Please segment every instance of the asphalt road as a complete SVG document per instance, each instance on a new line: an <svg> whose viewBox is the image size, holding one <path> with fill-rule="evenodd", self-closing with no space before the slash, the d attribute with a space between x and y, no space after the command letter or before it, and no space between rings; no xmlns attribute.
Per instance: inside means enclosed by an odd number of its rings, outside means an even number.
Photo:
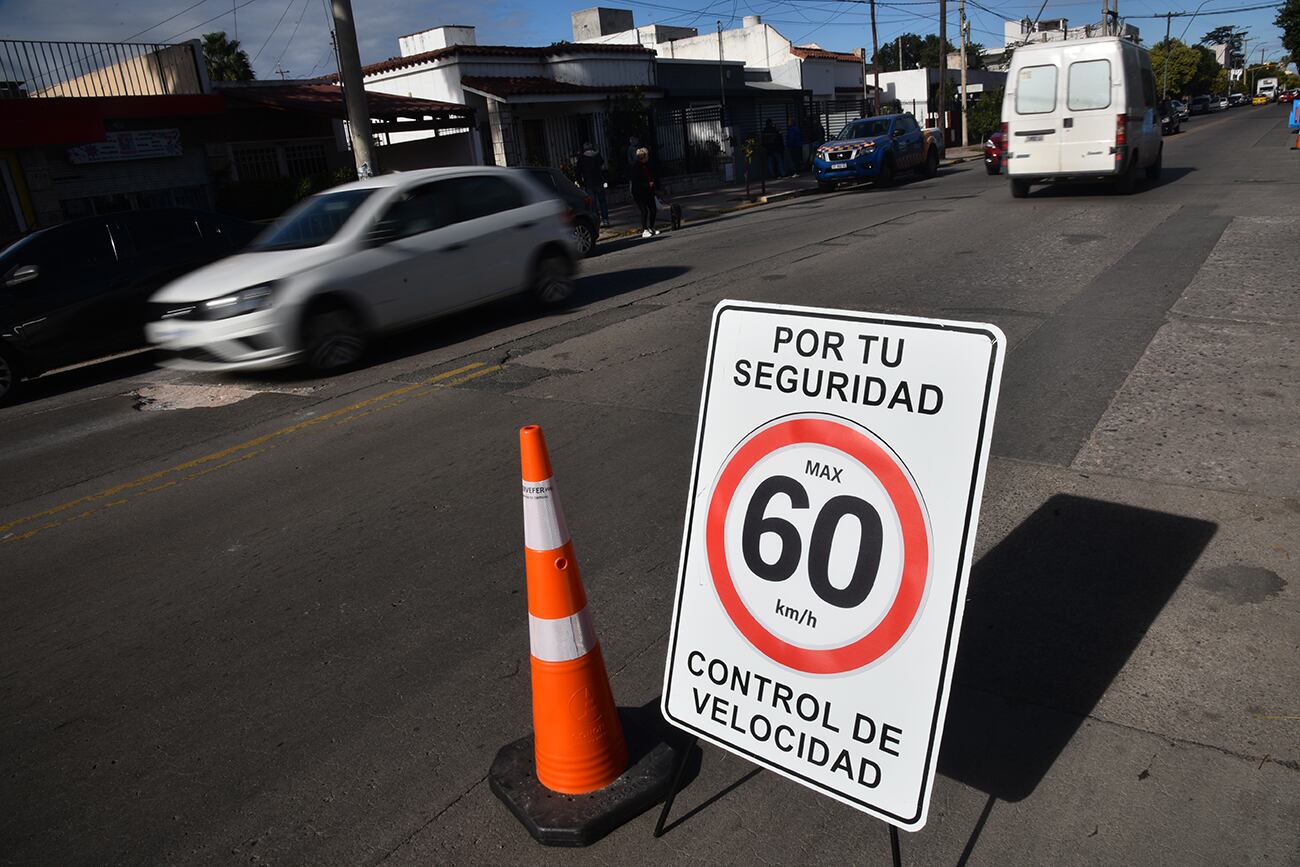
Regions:
<svg viewBox="0 0 1300 867"><path fill-rule="evenodd" d="M511 301L385 340L371 366L329 381L282 375L220 379L158 371L141 355L45 379L26 403L0 411L0 793L0 860L15 864L261 863L270 864L889 863L885 825L711 747L677 804L670 833L654 841L647 814L586 851L541 850L490 793L484 777L494 752L529 729L528 641L519 520L517 426L544 424L617 699L626 706L653 705L659 694L711 307L721 298L750 299L996 322L1011 341L947 731L928 827L902 839L905 864L1300 864L1300 298L1300 153L1290 150L1282 111L1270 106L1199 118L1166 142L1164 182L1125 199L1091 187L1042 189L1020 202L975 162L887 190L857 189L749 210L649 240L615 241L585 265L580 303L547 317Z"/></svg>

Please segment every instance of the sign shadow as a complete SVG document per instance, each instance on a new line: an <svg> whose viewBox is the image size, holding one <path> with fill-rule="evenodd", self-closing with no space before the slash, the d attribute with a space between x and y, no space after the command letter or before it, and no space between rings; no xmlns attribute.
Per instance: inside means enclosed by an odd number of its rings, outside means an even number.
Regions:
<svg viewBox="0 0 1300 867"><path fill-rule="evenodd" d="M975 565L972 573L938 771L1002 801L1017 802L1031 795L1101 698L1218 529L1212 522L1071 495L1054 495Z"/></svg>

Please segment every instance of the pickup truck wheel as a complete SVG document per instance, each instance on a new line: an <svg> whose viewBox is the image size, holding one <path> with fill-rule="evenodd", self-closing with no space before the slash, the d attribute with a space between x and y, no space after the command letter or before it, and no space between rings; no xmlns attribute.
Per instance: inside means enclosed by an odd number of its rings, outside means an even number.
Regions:
<svg viewBox="0 0 1300 867"><path fill-rule="evenodd" d="M1027 197L1030 189L1030 182L1027 180L1012 178L1010 181L1010 188L1012 197L1017 198L1023 198Z"/></svg>
<svg viewBox="0 0 1300 867"><path fill-rule="evenodd" d="M892 160L886 157L882 162L877 176L875 182L877 186L883 187L887 187L892 185L894 178L894 172Z"/></svg>
<svg viewBox="0 0 1300 867"><path fill-rule="evenodd" d="M0 343L0 406L4 406L13 401L18 391L21 377L17 364L10 352Z"/></svg>
<svg viewBox="0 0 1300 867"><path fill-rule="evenodd" d="M921 168L921 174L926 178L933 178L937 176L939 163L938 153L933 149L930 149Z"/></svg>

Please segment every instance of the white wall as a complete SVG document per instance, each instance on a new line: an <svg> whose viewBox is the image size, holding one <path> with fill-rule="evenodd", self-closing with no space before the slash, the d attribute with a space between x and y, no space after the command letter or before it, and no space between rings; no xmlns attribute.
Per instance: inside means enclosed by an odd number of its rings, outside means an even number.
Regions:
<svg viewBox="0 0 1300 867"><path fill-rule="evenodd" d="M401 56L406 57L430 51L440 50L452 45L476 45L475 27L445 26L434 28L410 35L399 37L399 49Z"/></svg>
<svg viewBox="0 0 1300 867"><path fill-rule="evenodd" d="M636 86L649 87L655 84L653 59L651 55L630 58L589 55L585 57L580 55L555 58L546 64L547 70L539 73L555 80L578 85L606 87L625 86Z"/></svg>

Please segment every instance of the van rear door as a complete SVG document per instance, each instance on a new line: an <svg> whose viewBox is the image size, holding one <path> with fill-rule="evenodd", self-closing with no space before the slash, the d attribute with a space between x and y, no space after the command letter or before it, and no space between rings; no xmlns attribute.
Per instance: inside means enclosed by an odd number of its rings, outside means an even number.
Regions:
<svg viewBox="0 0 1300 867"><path fill-rule="evenodd" d="M1058 109L1058 91L1059 69L1054 62L1040 62L1033 58L1016 71L1015 92L1009 116L1007 149L1012 153L1007 166L1009 175L1050 175L1061 171L1060 153L1061 133Z"/></svg>
<svg viewBox="0 0 1300 867"><path fill-rule="evenodd" d="M1116 166L1114 152L1118 115L1126 113L1123 95L1124 72L1110 59L1097 57L1096 53L1067 47L1064 51L1065 77L1065 109L1062 120L1061 170L1068 173L1095 174L1113 172Z"/></svg>

